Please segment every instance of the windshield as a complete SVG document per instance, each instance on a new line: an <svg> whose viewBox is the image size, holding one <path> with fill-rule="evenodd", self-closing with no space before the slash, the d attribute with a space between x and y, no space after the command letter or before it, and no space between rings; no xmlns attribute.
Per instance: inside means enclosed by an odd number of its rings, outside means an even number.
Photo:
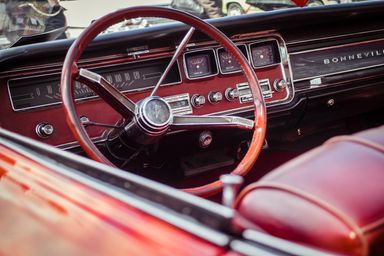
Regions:
<svg viewBox="0 0 384 256"><path fill-rule="evenodd" d="M31 0L27 1L13 0L0 0L0 48L5 48L22 44L20 38L27 39L35 35L40 35L40 41L54 40L77 37L81 32L85 28L94 20L104 15L109 12L122 8L141 5L164 6L181 10L195 15L203 19L212 18L217 18L227 16L246 15L259 12L270 11L283 8L291 8L296 7L296 4L290 0L152 0L143 2L139 0L104 0L100 1L94 0ZM158 18L139 18L116 24L103 33L134 29L151 26L170 21ZM305 6L312 6L338 4L351 2L356 0L310 0Z"/></svg>

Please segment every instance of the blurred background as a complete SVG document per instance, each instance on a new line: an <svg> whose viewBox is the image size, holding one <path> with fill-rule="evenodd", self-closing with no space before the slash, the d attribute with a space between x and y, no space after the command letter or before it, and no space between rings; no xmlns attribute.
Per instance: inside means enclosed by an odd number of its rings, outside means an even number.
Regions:
<svg viewBox="0 0 384 256"><path fill-rule="evenodd" d="M291 0L145 0L61 0L0 0L0 48L4 48L8 47L17 41L21 37L26 37L38 34L46 33L58 29L63 28L63 30L57 31L54 35L47 37L47 40L69 38L74 38L78 36L84 28L88 26L93 20L117 9L133 6L146 5L165 6L185 11L204 19L209 18L216 18L226 16L244 15L259 12L270 11L283 8L291 8L296 6ZM153 26L157 24L167 22L165 19L153 18L137 18L139 19L128 20L110 27L105 33L132 29L142 27ZM307 6L314 6L336 4L351 2L355 0L309 0Z"/></svg>

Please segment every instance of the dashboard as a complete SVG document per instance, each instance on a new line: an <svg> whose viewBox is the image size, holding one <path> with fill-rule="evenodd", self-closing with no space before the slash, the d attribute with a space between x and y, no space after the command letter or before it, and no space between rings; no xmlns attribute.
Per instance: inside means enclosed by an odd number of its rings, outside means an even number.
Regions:
<svg viewBox="0 0 384 256"><path fill-rule="evenodd" d="M253 108L251 91L237 61L223 48L212 41L206 41L201 44L193 44L188 46L186 51L172 67L165 80L158 92L170 105L174 114L182 115L186 114L205 115L224 114L233 115ZM91 59L83 60L81 66L89 69L100 74L135 102L146 96L155 85L167 66L173 53L173 50L153 49L145 51L133 51L124 56L107 56L102 61ZM291 101L294 93L291 79L286 46L282 38L277 33L259 36L250 36L236 41L237 46L256 71L265 101L268 105L285 104ZM60 72L41 73L37 72L31 75L7 79L7 89L8 99L14 113L31 116L35 113L52 112L61 109ZM93 91L84 84L75 80L73 92L80 108L88 109L90 104L109 110L105 115L96 115L85 110L80 112L82 117L93 122L112 125L119 121L119 116L107 107ZM63 126L62 120L55 119L54 115L46 119L35 119L30 130L36 133L35 137L46 142L51 141L54 146L69 147L77 143L69 136L57 135L57 127ZM89 128L90 135L96 140L102 140L107 128ZM47 125L56 132L45 134L40 129L44 129Z"/></svg>
<svg viewBox="0 0 384 256"><path fill-rule="evenodd" d="M380 98L384 95L383 86L377 86L383 82L384 27L375 8L381 4L361 3L369 10L350 18L350 24L337 24L330 29L330 24L351 11L338 6L312 9L317 13L317 9L324 11L324 16L339 8L341 16L325 21L315 30L311 29L310 23L303 25L299 31L292 25L308 19L312 14L299 10L283 11L260 15L251 15L235 18L224 18L212 22L231 38L256 72L268 111L270 126L278 126L280 137L308 124L315 125L330 118L343 118L350 115L383 107ZM2 68L0 72L0 125L7 129L61 148L70 148L78 146L67 126L61 106L60 83L61 64L71 41L44 42L50 55L45 55L44 49L37 46L28 46L2 51ZM174 114L215 115L220 114L250 117L253 108L251 91L236 60L222 47L205 36L197 35L187 47L185 52L175 63L158 92L170 105ZM161 28L149 28L142 32L133 31L123 32L130 36L102 35L82 57L78 65L100 74L131 99L137 102L148 95L166 68L185 30L184 26L172 24ZM89 88L80 82L75 82L74 90L79 116L95 123L114 125L122 118ZM107 127L90 127L86 130L95 141L105 140ZM371 99L368 105L356 107L353 102L361 102L367 98ZM146 40L152 36L158 37L157 43ZM338 108L351 106L349 113ZM43 133L48 124L49 135ZM267 19L274 21L265 26ZM327 103L336 102L335 106Z"/></svg>

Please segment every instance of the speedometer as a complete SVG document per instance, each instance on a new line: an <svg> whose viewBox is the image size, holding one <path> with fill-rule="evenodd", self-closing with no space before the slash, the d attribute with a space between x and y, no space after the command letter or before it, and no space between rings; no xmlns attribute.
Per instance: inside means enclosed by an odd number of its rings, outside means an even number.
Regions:
<svg viewBox="0 0 384 256"><path fill-rule="evenodd" d="M251 45L250 47L253 65L255 68L260 67L268 66L279 63L280 62L280 58L278 46L276 41L268 41L266 42L256 43Z"/></svg>
<svg viewBox="0 0 384 256"><path fill-rule="evenodd" d="M188 73L190 77L198 77L205 76L211 74L211 70L209 56L206 54L201 54L203 55L192 56L187 59L187 65Z"/></svg>

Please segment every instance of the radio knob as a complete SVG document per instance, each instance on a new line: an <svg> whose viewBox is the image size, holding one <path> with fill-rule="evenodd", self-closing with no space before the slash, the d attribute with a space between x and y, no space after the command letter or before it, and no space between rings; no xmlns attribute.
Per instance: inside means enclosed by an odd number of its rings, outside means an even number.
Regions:
<svg viewBox="0 0 384 256"><path fill-rule="evenodd" d="M222 101L223 97L222 93L220 92L210 92L208 96L208 98L209 102L213 104Z"/></svg>
<svg viewBox="0 0 384 256"><path fill-rule="evenodd" d="M205 96L196 94L192 96L191 101L192 105L196 108L202 107L206 102Z"/></svg>
<svg viewBox="0 0 384 256"><path fill-rule="evenodd" d="M286 81L287 80L282 79L280 80L275 80L274 83L274 87L276 91L280 91L286 88L288 84Z"/></svg>
<svg viewBox="0 0 384 256"><path fill-rule="evenodd" d="M54 131L54 127L50 124L45 123L41 123L37 125L35 130L37 135L42 138L46 138L52 135Z"/></svg>
<svg viewBox="0 0 384 256"><path fill-rule="evenodd" d="M225 92L225 97L228 101L232 101L239 97L239 93L237 89L231 88L227 88Z"/></svg>

